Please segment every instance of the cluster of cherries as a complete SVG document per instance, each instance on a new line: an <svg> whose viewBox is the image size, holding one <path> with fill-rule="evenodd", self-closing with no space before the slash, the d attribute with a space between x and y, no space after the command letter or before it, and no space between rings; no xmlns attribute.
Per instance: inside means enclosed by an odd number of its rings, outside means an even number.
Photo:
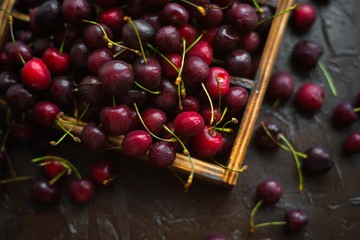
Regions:
<svg viewBox="0 0 360 240"><path fill-rule="evenodd" d="M177 152L190 156L210 159L229 152L234 136L233 132L247 102L249 89L230 84L231 76L252 78L274 11L270 7L257 5L256 1L208 0L187 1L151 0L127 1L105 0L88 1L84 0L42 1L19 0L16 5L19 10L29 14L30 20L27 24L8 13L11 39L0 52L0 91L3 115L6 120L2 125L0 165L2 166L1 186L8 182L28 179L16 175L6 151L5 144L7 139L26 140L38 138L55 126L65 132L58 140L48 138L47 145L57 146L65 137L69 137L91 151L100 151L108 147L110 137L124 136L121 146L122 153L130 157L147 156L150 163L159 168L166 168L174 162ZM96 184L105 185L115 178L114 162L107 160L94 161L89 176L84 178L72 162L47 147L42 156L31 160L43 168L45 178L35 178L30 194L37 202L45 204L55 202L59 196L57 180L66 175L71 175L68 179L70 196L80 203L91 201L95 193ZM81 126L82 130L78 136L73 136L71 129ZM191 174L184 184L187 189L193 180Z"/></svg>

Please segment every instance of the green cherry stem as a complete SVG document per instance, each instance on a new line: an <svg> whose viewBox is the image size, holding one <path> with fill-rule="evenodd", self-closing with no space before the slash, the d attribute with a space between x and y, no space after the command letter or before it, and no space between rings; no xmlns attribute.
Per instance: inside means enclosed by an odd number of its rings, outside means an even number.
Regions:
<svg viewBox="0 0 360 240"><path fill-rule="evenodd" d="M124 19L126 21L131 25L135 33L139 43L141 52L143 57L144 62L145 64L147 63L146 58L145 52L143 46L139 32L133 21L132 21L131 17L127 16L125 16Z"/></svg>
<svg viewBox="0 0 360 240"><path fill-rule="evenodd" d="M67 173L72 172L68 170L70 169L65 169L62 171L52 179L49 181L49 182L50 185L54 185L56 181L60 179L65 173Z"/></svg>
<svg viewBox="0 0 360 240"><path fill-rule="evenodd" d="M273 226L282 226L287 225L287 222L283 221L277 221L275 222L267 222L254 225L250 230L251 233L254 233L256 228L266 227Z"/></svg>
<svg viewBox="0 0 360 240"><path fill-rule="evenodd" d="M262 13L264 12L260 7L257 1L256 0L252 0L252 2L257 12Z"/></svg>
<svg viewBox="0 0 360 240"><path fill-rule="evenodd" d="M185 0L181 0L181 1L190 5L196 8L203 17L206 16L206 9L203 7L195 4L189 1Z"/></svg>
<svg viewBox="0 0 360 240"><path fill-rule="evenodd" d="M34 176L19 176L21 177L16 177L8 179L0 180L0 184L6 184L15 182L24 181L31 180L35 178Z"/></svg>
<svg viewBox="0 0 360 240"><path fill-rule="evenodd" d="M64 36L60 47L59 50L60 53L63 53L63 50L65 43L68 33L68 27L66 27Z"/></svg>
<svg viewBox="0 0 360 240"><path fill-rule="evenodd" d="M333 79L331 75L325 66L320 60L318 63L318 64L326 79L329 85L332 92L335 97L338 96L338 93L334 83Z"/></svg>
<svg viewBox="0 0 360 240"><path fill-rule="evenodd" d="M202 81L201 85L209 101L211 112L211 114L210 125L212 125L214 121L214 107L210 96L203 82Z"/></svg>
<svg viewBox="0 0 360 240"><path fill-rule="evenodd" d="M290 148L286 147L288 146L285 146L276 140L272 135L265 125L265 124L263 121L260 123L263 128L265 131L268 137L276 144L283 149L287 151L290 151ZM295 153L296 155L301 157L305 159L308 157L306 154L299 152L295 151Z"/></svg>
<svg viewBox="0 0 360 240"><path fill-rule="evenodd" d="M179 73L179 68L178 70L177 66L173 65L175 64L173 63L164 55L155 48L150 44L148 43L147 45L148 47L162 58L174 68L177 73Z"/></svg>
<svg viewBox="0 0 360 240"><path fill-rule="evenodd" d="M299 179L299 190L302 194L304 189L303 184L303 177L301 169L301 165L297 155L292 145L284 135L280 134L280 139L285 142L293 156L295 161L298 173Z"/></svg>
<svg viewBox="0 0 360 240"><path fill-rule="evenodd" d="M300 4L296 4L292 6L287 9L285 9L285 10L273 15L258 22L257 25L258 26L263 23L272 19L276 17L284 14L288 12L292 11L298 7L299 5Z"/></svg>
<svg viewBox="0 0 360 240"><path fill-rule="evenodd" d="M153 91L146 88L140 84L136 81L134 81L135 85L141 89L145 91L151 93L149 94L158 95L162 92L160 91Z"/></svg>
<svg viewBox="0 0 360 240"><path fill-rule="evenodd" d="M64 165L62 166L67 166L68 169L72 169L71 170L75 175L77 179L81 179L82 178L80 173L74 165L69 161L61 157L56 156L52 156L48 155L46 156L44 156L32 159L32 162L35 163L36 163L48 160L53 160L58 161Z"/></svg>
<svg viewBox="0 0 360 240"><path fill-rule="evenodd" d="M358 108L353 108L353 111L356 112L360 112L360 107L356 107Z"/></svg>
<svg viewBox="0 0 360 240"><path fill-rule="evenodd" d="M263 204L263 199L260 199L255 206L252 211L250 215L250 232L254 232L255 230L254 226L255 226L254 222L254 218L256 214L259 209Z"/></svg>
<svg viewBox="0 0 360 240"><path fill-rule="evenodd" d="M220 163L214 159L212 159L213 162L223 168L234 172L241 173L247 170L248 169L248 165L245 165L243 166L239 169L234 169Z"/></svg>
<svg viewBox="0 0 360 240"><path fill-rule="evenodd" d="M192 47L193 47L200 41L204 34L203 33L201 34L197 37L193 43L192 43L186 48L185 53L186 53L192 49Z"/></svg>
<svg viewBox="0 0 360 240"><path fill-rule="evenodd" d="M26 63L24 59L19 50L18 45L17 47L16 43L13 30L13 16L9 15L8 20L9 20L10 34L11 38L16 49L20 59L23 65Z"/></svg>

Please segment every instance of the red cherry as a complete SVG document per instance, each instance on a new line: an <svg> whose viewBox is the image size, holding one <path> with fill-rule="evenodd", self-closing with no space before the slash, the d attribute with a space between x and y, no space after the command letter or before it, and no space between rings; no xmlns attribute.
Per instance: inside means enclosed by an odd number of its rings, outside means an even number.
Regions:
<svg viewBox="0 0 360 240"><path fill-rule="evenodd" d="M195 56L202 58L210 67L211 62L212 64L213 56L213 51L211 46L209 42L202 40L201 40L193 46L187 54L186 57Z"/></svg>
<svg viewBox="0 0 360 240"><path fill-rule="evenodd" d="M75 179L70 182L69 187L69 192L71 197L75 200L80 203L84 203L88 202L93 199L93 198L95 194L95 186L93 182L89 179Z"/></svg>
<svg viewBox="0 0 360 240"><path fill-rule="evenodd" d="M51 82L51 77L50 72L47 67L46 65L41 59L37 58L34 58L26 62L21 71L21 77L24 84L27 87L34 90L43 90L49 87L49 86Z"/></svg>
<svg viewBox="0 0 360 240"><path fill-rule="evenodd" d="M296 98L296 102L298 106L305 110L312 111L310 112L315 112L319 110L322 106L325 95L324 89L319 85L314 83L306 83L301 86L297 93Z"/></svg>
<svg viewBox="0 0 360 240"><path fill-rule="evenodd" d="M303 3L293 10L292 15L292 23L293 27L297 30L305 31L309 29L313 24L316 19L317 15L316 11L313 5L305 3Z"/></svg>
<svg viewBox="0 0 360 240"><path fill-rule="evenodd" d="M188 137L194 136L200 134L205 126L204 121L204 120L200 114L196 112L192 111L185 111L187 112L183 112L176 116L174 120L174 124L175 132L181 136Z"/></svg>
<svg viewBox="0 0 360 240"><path fill-rule="evenodd" d="M107 159L102 159L104 160L97 161L92 164L91 169L91 176L94 181L99 184L104 185L108 184L111 179L113 178L114 170L114 162L111 161Z"/></svg>
<svg viewBox="0 0 360 240"><path fill-rule="evenodd" d="M40 102L39 102L33 107L32 112L32 117L37 124L44 127L49 127L53 125L60 111L58 107L54 103L47 101L42 101Z"/></svg>
<svg viewBox="0 0 360 240"><path fill-rule="evenodd" d="M223 143L221 134L213 130L211 126L205 126L205 127L201 133L194 137L193 136L192 143L192 148L194 152L197 155L202 158L209 158L214 156L218 153L221 148Z"/></svg>
<svg viewBox="0 0 360 240"><path fill-rule="evenodd" d="M70 67L70 56L68 53L60 52L58 49L54 48L48 48L45 52L42 57L42 59L52 74L60 75L58 74L64 74L68 72Z"/></svg>
<svg viewBox="0 0 360 240"><path fill-rule="evenodd" d="M209 70L209 74L208 78L204 81L204 83L209 94L212 99L219 99L220 95L219 92L219 88L220 90L222 98L223 97L228 93L230 86L230 77L228 73L225 69L218 67L211 67Z"/></svg>
<svg viewBox="0 0 360 240"><path fill-rule="evenodd" d="M57 176L62 172L65 170L65 166L59 161L53 160L49 159L51 160L47 160L42 167L42 169L45 175L50 179L52 179Z"/></svg>

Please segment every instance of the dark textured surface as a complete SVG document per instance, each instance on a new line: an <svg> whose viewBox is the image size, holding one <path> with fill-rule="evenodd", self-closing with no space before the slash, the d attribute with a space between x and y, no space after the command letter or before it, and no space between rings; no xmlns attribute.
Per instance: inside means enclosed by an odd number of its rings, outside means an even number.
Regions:
<svg viewBox="0 0 360 240"><path fill-rule="evenodd" d="M360 154L345 158L341 153L341 144L346 135L354 131L360 131L359 121L350 127L343 129L335 129L330 122L330 115L334 106L339 102L346 99L352 101L355 95L360 89L360 29L359 0L331 0L326 4L316 4L320 16L309 33L298 35L287 29L275 70L288 70L294 73L297 89L301 83L313 81L322 84L326 90L325 104L321 111L312 116L304 115L297 110L292 99L275 110L271 109L271 104L265 102L259 119L277 122L299 151L304 151L310 146L319 145L329 150L334 158L335 166L329 173L316 177L305 177L305 191L301 195L297 189L297 174L294 162L290 153L279 150L272 152L260 152L252 143L247 153L245 163L249 165L249 170L239 176L238 186L231 190L222 189L196 180L188 193L184 193L182 187L178 181L170 172L155 170L145 164L131 161L119 155L111 153L88 154L80 150L75 144L69 143L61 145L64 155L78 164L103 157L117 158L119 167L119 176L109 187L99 189L95 199L87 205L77 205L67 195L65 186L59 203L49 207L37 206L31 202L28 195L29 183L17 183L12 185L7 193L0 194L0 239L12 240L19 239L108 239L202 239L205 235L215 232L227 234L232 239L307 239L311 240L332 239L359 239L360 233ZM284 191L282 199L274 206L261 208L254 221L282 220L286 210L292 208L304 209L309 214L309 223L302 232L295 234L288 234L280 227L259 229L255 234L248 233L250 211L255 204L255 189L258 183L269 178L276 179L282 184ZM332 95L323 75L318 67L308 75L300 74L293 70L289 63L289 57L293 46L299 39L313 39L324 47L325 53L321 60L329 68L339 92L337 99ZM8 148L19 175L40 171L28 161L34 156L29 146L24 144L13 144Z"/></svg>

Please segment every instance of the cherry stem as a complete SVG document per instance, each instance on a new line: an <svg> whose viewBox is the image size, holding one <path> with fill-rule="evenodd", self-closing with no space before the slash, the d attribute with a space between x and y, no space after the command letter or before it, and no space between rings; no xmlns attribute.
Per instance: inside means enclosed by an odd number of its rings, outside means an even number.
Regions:
<svg viewBox="0 0 360 240"><path fill-rule="evenodd" d="M272 105L272 109L277 109L279 107L281 100L281 98L277 98Z"/></svg>
<svg viewBox="0 0 360 240"><path fill-rule="evenodd" d="M32 162L35 163L48 160L53 160L58 161L72 171L75 175L77 179L82 179L80 172L77 169L71 162L61 157L56 156L52 156L49 155L45 156L44 156L32 159Z"/></svg>
<svg viewBox="0 0 360 240"><path fill-rule="evenodd" d="M353 111L356 112L360 112L360 107L356 107L358 108L353 108Z"/></svg>
<svg viewBox="0 0 360 240"><path fill-rule="evenodd" d="M215 126L215 128L218 126L221 121L223 121L224 118L228 110L228 109L226 106L223 112L223 113L220 118L216 123L214 126ZM220 108L218 108L218 113L220 113Z"/></svg>
<svg viewBox="0 0 360 240"><path fill-rule="evenodd" d="M153 91L147 88L146 88L140 84L136 81L134 81L135 85L141 89L145 91L151 93L149 94L158 95L162 92L160 91Z"/></svg>
<svg viewBox="0 0 360 240"><path fill-rule="evenodd" d="M140 46L140 48L145 64L147 63L145 54L143 46L139 32L136 26L132 20L131 17L127 16L126 17L125 15L124 20L129 22L135 32L136 35Z"/></svg>
<svg viewBox="0 0 360 240"><path fill-rule="evenodd" d="M214 132L217 131L218 131L231 134L235 131L231 128L217 127L216 127L214 128L213 129L212 134L216 133Z"/></svg>
<svg viewBox="0 0 360 240"><path fill-rule="evenodd" d="M186 183L184 183L185 192L187 192L192 183L194 174L194 166L193 161L188 150L183 142L178 136L165 125L163 125L163 128L175 138L181 145L183 149L183 154L188 156L189 161L191 165L191 170L190 175L189 175Z"/></svg>
<svg viewBox="0 0 360 240"><path fill-rule="evenodd" d="M157 136L153 133L150 130L146 125L142 118L137 105L135 102L134 105L133 103L136 112L139 118L139 119L143 126L150 135L157 139L161 141L170 142L175 142L176 140L175 138L165 139Z"/></svg>
<svg viewBox="0 0 360 240"><path fill-rule="evenodd" d="M64 174L69 172L69 169L65 169L62 171L52 179L49 181L50 186L51 185L54 185L56 181L60 179Z"/></svg>
<svg viewBox="0 0 360 240"><path fill-rule="evenodd" d="M212 125L214 121L214 107L210 96L203 82L202 81L201 85L209 101L211 112L211 114L210 125Z"/></svg>
<svg viewBox="0 0 360 240"><path fill-rule="evenodd" d="M201 34L196 38L194 42L190 44L191 45L187 47L185 51L186 54L189 50L193 49L191 48L193 47L200 41L204 34L203 33Z"/></svg>
<svg viewBox="0 0 360 240"><path fill-rule="evenodd" d="M281 140L285 142L288 146L294 158L296 165L298 173L299 179L299 190L302 194L304 189L303 184L303 177L301 169L301 165L297 155L292 145L288 140L283 134L278 135L280 136Z"/></svg>
<svg viewBox="0 0 360 240"><path fill-rule="evenodd" d="M250 230L251 233L254 233L256 228L266 227L271 226L282 226L287 225L287 222L283 221L278 221L276 222L267 222L254 225Z"/></svg>
<svg viewBox="0 0 360 240"><path fill-rule="evenodd" d="M263 23L276 17L284 14L288 12L292 11L298 7L299 5L300 4L296 4L292 6L287 9L285 9L285 10L275 14L258 22L257 25L258 26Z"/></svg>
<svg viewBox="0 0 360 240"><path fill-rule="evenodd" d="M21 61L23 65L26 63L23 57L20 52L15 40L13 29L13 19L12 15L9 15L8 19L9 21L10 32L11 38L13 42L18 54Z"/></svg>
<svg viewBox="0 0 360 240"><path fill-rule="evenodd" d="M106 185L107 185L111 182L115 180L118 176L113 176L115 177L112 177L103 181L101 184L105 186Z"/></svg>
<svg viewBox="0 0 360 240"><path fill-rule="evenodd" d="M327 81L334 96L336 97L338 94L337 90L332 77L331 75L325 66L321 61L318 61L318 64L324 75Z"/></svg>
<svg viewBox="0 0 360 240"><path fill-rule="evenodd" d="M252 211L250 217L250 230L251 232L253 228L254 230L254 218L256 214L259 209L263 204L264 200L263 202L263 199L260 199L255 206Z"/></svg>
<svg viewBox="0 0 360 240"><path fill-rule="evenodd" d="M21 177L16 177L8 179L0 180L0 184L5 184L17 182L21 181L25 181L35 179L35 177L33 176L19 176Z"/></svg>
<svg viewBox="0 0 360 240"><path fill-rule="evenodd" d="M261 125L265 131L268 137L276 144L283 149L287 151L290 151L290 148L287 147L282 144L275 139L270 132L267 127L266 127L264 122L262 120ZM305 159L308 157L306 154L299 152L295 151L295 153L296 155L301 157Z"/></svg>
<svg viewBox="0 0 360 240"><path fill-rule="evenodd" d="M223 124L224 125L220 128L222 132L227 132L223 130L226 128L224 127L231 123L238 124L238 120L237 119L233 117L232 119ZM227 108L225 108L224 112L227 111Z"/></svg>
<svg viewBox="0 0 360 240"><path fill-rule="evenodd" d="M239 169L234 169L220 163L214 159L212 159L214 163L215 163L221 167L228 170L239 173L241 173L247 170L248 169L248 165L245 165L243 166Z"/></svg>
<svg viewBox="0 0 360 240"><path fill-rule="evenodd" d="M185 0L181 0L181 1L190 5L196 8L203 17L206 15L206 9L203 7L195 4L189 1Z"/></svg>
<svg viewBox="0 0 360 240"><path fill-rule="evenodd" d="M257 1L256 0L252 0L253 4L255 8L259 13L263 13L264 12L263 9L261 9Z"/></svg>
<svg viewBox="0 0 360 240"><path fill-rule="evenodd" d="M68 27L66 27L64 36L60 47L59 50L60 53L63 53L63 50L65 43L68 33Z"/></svg>
<svg viewBox="0 0 360 240"><path fill-rule="evenodd" d="M176 86L177 84L178 89L178 93L179 109L182 110L183 108L181 101L181 97L185 97L186 95L185 88L181 75L183 70L185 58L186 50L186 40L184 39L182 39L183 48L182 57L181 66L178 72L178 75L175 81Z"/></svg>
<svg viewBox="0 0 360 240"><path fill-rule="evenodd" d="M173 62L172 62L164 55L155 48L150 44L148 42L147 46L152 50L166 61L175 69L178 74L179 72L179 68L178 70L177 66L175 66Z"/></svg>

